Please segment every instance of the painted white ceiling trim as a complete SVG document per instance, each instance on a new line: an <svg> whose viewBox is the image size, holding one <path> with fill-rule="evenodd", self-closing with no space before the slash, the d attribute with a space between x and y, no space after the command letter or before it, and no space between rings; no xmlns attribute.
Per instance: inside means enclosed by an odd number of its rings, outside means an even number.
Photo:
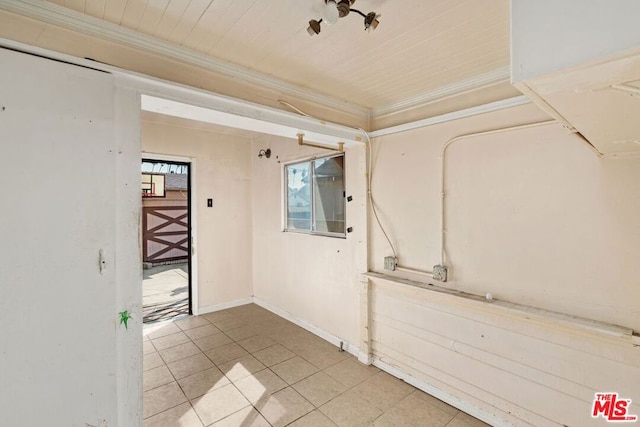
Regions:
<svg viewBox="0 0 640 427"><path fill-rule="evenodd" d="M289 95L294 96L367 119L370 113L369 109L330 97L305 88L300 87L270 76L193 51L189 49L171 44L151 36L51 3L34 0L1 0L0 5L1 9L74 31L123 44L149 52L163 55L187 64L203 67L218 73L247 81Z"/></svg>
<svg viewBox="0 0 640 427"><path fill-rule="evenodd" d="M374 138L408 131L451 121L475 116L531 103L531 100L524 96L519 96L477 106L420 120L400 125L382 129L368 133L370 138Z"/></svg>
<svg viewBox="0 0 640 427"><path fill-rule="evenodd" d="M327 124L315 123L307 123L303 126L297 126L298 118L287 118L274 121L264 118L256 118L241 114L234 114L227 112L165 99L142 94L141 105L142 110L181 118L267 134L296 139L298 133L302 133L306 141L325 144L325 146L338 148L337 142L344 142L346 147L359 143L364 137L364 133L360 134L352 129L347 130L341 129L332 129L331 134L341 133L343 137L339 138L328 135L326 130Z"/></svg>
<svg viewBox="0 0 640 427"><path fill-rule="evenodd" d="M508 82L510 79L510 67L506 66L495 70L450 84L395 103L383 107L371 109L371 114L372 118L398 113L410 109L419 107L432 102L484 87L503 82Z"/></svg>
<svg viewBox="0 0 640 427"><path fill-rule="evenodd" d="M6 39L0 38L0 48L5 47L111 73L118 79L120 85L136 90L143 95L141 103L144 110L180 117L292 138L296 139L298 132L302 131L308 141L331 144L344 141L346 146L362 143L364 134L361 130L308 117L221 95L118 68L110 65L96 62ZM511 98L462 110L383 129L368 133L370 138L375 138L487 113L530 103L531 102L525 95Z"/></svg>
<svg viewBox="0 0 640 427"><path fill-rule="evenodd" d="M184 63L197 66L268 88L289 95L367 119L397 113L439 100L498 83L509 80L510 75L509 67L500 68L487 73L411 97L405 100L370 110L364 107L310 90L264 74L202 54L186 48L168 43L154 37L51 3L40 0L0 0L0 8L11 12L74 31L123 44L152 53L166 56Z"/></svg>
<svg viewBox="0 0 640 427"><path fill-rule="evenodd" d="M364 135L362 130L290 112L180 84L112 67L106 66L122 80L122 85L136 90L142 94L142 110L240 129L297 139L297 133L305 134L305 140L337 146L337 142L344 142L346 146L363 143Z"/></svg>
<svg viewBox="0 0 640 427"><path fill-rule="evenodd" d="M362 143L365 132L361 130L304 116L225 96L133 72L109 65L88 60L6 39L0 38L0 48L4 47L111 73L118 79L119 85L136 90L142 95L141 108L148 111L228 126L297 139L297 134L303 131L306 140L327 144L336 144L343 141L346 146ZM487 113L530 103L529 99L524 96L511 98L429 118L391 127L368 133L369 138L375 138Z"/></svg>
<svg viewBox="0 0 640 427"><path fill-rule="evenodd" d="M110 73L117 79L119 86L135 90L146 99L145 110L227 126L291 138L297 141L297 134L303 132L307 141L326 144L337 147L339 142L344 142L346 147L363 143L364 134L361 130L238 99L125 70L111 65L96 62L6 39L0 38L0 48L7 48ZM156 98L155 102L149 102L150 98Z"/></svg>

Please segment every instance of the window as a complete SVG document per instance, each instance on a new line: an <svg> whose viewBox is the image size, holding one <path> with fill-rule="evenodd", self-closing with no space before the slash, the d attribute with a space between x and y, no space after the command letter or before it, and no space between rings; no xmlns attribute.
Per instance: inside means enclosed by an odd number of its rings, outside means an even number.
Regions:
<svg viewBox="0 0 640 427"><path fill-rule="evenodd" d="M328 157L292 164L285 166L286 204L285 231L291 231L336 236L345 236L345 207L344 154Z"/></svg>

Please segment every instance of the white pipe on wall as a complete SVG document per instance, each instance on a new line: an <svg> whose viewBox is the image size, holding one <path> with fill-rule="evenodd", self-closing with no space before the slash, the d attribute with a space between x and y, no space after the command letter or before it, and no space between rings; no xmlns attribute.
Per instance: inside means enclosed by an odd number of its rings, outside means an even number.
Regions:
<svg viewBox="0 0 640 427"><path fill-rule="evenodd" d="M446 207L445 198L446 161L446 153L448 148L454 143L461 140L465 140L470 138L520 130L558 123L554 120L548 120L546 121L538 122L495 129L460 135L449 139L443 146L441 152L441 221L441 265L445 265L445 237L446 233L445 214Z"/></svg>
<svg viewBox="0 0 640 427"><path fill-rule="evenodd" d="M540 126L559 123L553 119L545 121L500 128L460 135L449 139L443 146L441 152L441 224L440 261L441 265L445 265L446 230L445 217L446 209L445 196L446 162L446 153L449 146L458 141L474 137L482 136L525 129ZM461 117L454 117L450 118L445 115L433 123L424 123L416 122L405 129L397 127L384 129L366 134L369 138L374 137L382 136L415 128L428 126L433 124L457 119ZM424 275L432 277L432 271L421 270L404 267L397 265L396 270L420 275ZM599 157L603 156L585 137L578 133L575 133L583 144ZM498 105L494 107L492 103L482 106L484 110L493 111L492 108L501 109L504 105ZM520 99L510 99L509 103L520 102ZM395 249L392 244L394 257L398 258ZM390 245L391 243L385 233Z"/></svg>

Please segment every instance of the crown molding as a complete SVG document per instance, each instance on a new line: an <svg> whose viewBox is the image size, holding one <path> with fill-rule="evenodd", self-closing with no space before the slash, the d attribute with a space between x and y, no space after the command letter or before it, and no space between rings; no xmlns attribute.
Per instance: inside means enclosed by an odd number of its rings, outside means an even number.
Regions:
<svg viewBox="0 0 640 427"><path fill-rule="evenodd" d="M494 102L489 103L428 118L370 132L367 134L371 138L375 138L403 132L411 130L448 122L501 110L516 107L522 105L530 104L531 102L526 96L518 96Z"/></svg>
<svg viewBox="0 0 640 427"><path fill-rule="evenodd" d="M370 115L369 109L316 92L252 70L244 67L220 60L186 48L165 42L157 38L90 16L75 11L61 6L43 1L29 0L0 0L0 9L88 35L115 42L155 54L159 54L181 62L205 68L215 72L277 91L284 94L296 97L363 118L369 119Z"/></svg>
<svg viewBox="0 0 640 427"><path fill-rule="evenodd" d="M359 129L310 117L268 106L157 78L109 65L38 47L7 39L0 38L0 50L8 49L112 74L118 87L132 90L141 96L141 110L235 128L290 138L294 141L298 139L298 134L302 132L306 140L329 145L344 143L346 147L362 144L365 132Z"/></svg>
<svg viewBox="0 0 640 427"><path fill-rule="evenodd" d="M392 104L371 109L371 119L398 113L403 111L420 107L433 102L461 94L469 91L478 89L499 83L509 82L510 78L510 68L507 66L498 69L450 84Z"/></svg>

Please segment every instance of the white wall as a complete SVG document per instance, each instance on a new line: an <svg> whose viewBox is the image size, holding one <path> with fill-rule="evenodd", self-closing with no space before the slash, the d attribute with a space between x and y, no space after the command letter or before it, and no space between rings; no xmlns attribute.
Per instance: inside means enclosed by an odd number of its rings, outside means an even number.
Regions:
<svg viewBox="0 0 640 427"><path fill-rule="evenodd" d="M375 364L383 368L401 372L407 381L477 417L496 426L599 426L606 424L603 419L591 419L591 411L595 392L617 391L621 398L632 399L633 403L629 410L630 415L640 415L640 396L638 386L640 379L640 354L629 336L616 334L616 328L605 329L588 323L552 317L534 310L523 311L497 302L492 303L416 287L379 278L371 278L371 325L372 345Z"/></svg>
<svg viewBox="0 0 640 427"><path fill-rule="evenodd" d="M640 352L629 328L640 329L637 307L640 246L640 191L635 184L640 177L639 159L601 160L560 126L553 125L467 140L452 145L447 155L447 260L452 279L443 285L449 292L412 286L401 279L425 280L420 276L383 270L383 257L392 253L375 224L369 231L370 268L385 275L371 278L369 295L359 295L358 275L365 270L361 236L351 235L345 240L282 232L282 163L318 154L283 138L263 137L254 141L252 152L271 147L272 159L253 159L254 294L258 300L356 346L369 333L374 363L458 407L497 425L526 425L545 426L598 424L589 417L594 393L613 389L636 402L640 401L636 385L640 379ZM396 246L402 265L427 270L440 261L440 149L448 139L462 134L549 119L532 104L498 112L375 139L373 190L380 216ZM365 221L363 210L365 189L364 148L359 146L357 153L347 151L347 194L353 194L357 205L348 204L348 226L355 215ZM368 299L369 332L359 322L361 304ZM455 290L480 295L491 292L498 301L489 303L478 297L460 296ZM630 413L640 412L636 403ZM360 169L352 168L355 159Z"/></svg>
<svg viewBox="0 0 640 427"><path fill-rule="evenodd" d="M640 159L601 160L558 124L462 140L447 151L446 220L447 263L452 278L441 287L482 296L490 291L496 299L530 307L437 292L433 288L419 289L397 281L402 277L426 281L418 276L383 270L383 257L392 254L378 228L373 225L370 236L371 268L391 279L371 278L371 333L375 363L398 370L449 402L495 423L505 425L589 425L593 393L612 389L639 403L640 353L630 329L639 330L640 224ZM401 265L428 270L440 261L440 148L453 136L547 119L534 105L529 105L375 139L373 190L383 220L398 251ZM637 403L630 413L640 412Z"/></svg>
<svg viewBox="0 0 640 427"><path fill-rule="evenodd" d="M277 137L263 136L254 140L252 153L254 185L253 190L253 228L254 232L253 271L254 294L258 299L345 341L358 347L359 298L358 275L366 270L366 207L364 179L364 146L348 148L345 155L346 195L353 195L353 201L347 204L347 227L353 227L353 232L347 235L347 239L302 234L282 231L283 195L282 162L307 159L314 155L325 155L330 152L311 148L300 148L294 140ZM258 150L272 148L271 159L257 159Z"/></svg>
<svg viewBox="0 0 640 427"><path fill-rule="evenodd" d="M117 426L128 425L139 425L142 421L142 370L143 358L140 349L142 345L141 339L142 325L141 261L142 256L139 244L140 226L140 214L139 168L141 144L140 139L141 120L140 115L140 96L135 90L127 88L126 78L116 77L117 82L124 80L122 87L117 88L115 94L115 102L118 107L113 110L117 126L115 131L116 151L119 155L116 165L116 202L118 207L115 214L116 220L116 283L116 306L119 312L126 308L135 314L129 330L122 331L122 326L118 324L120 331L116 336L117 365L122 374L117 376L118 410Z"/></svg>
<svg viewBox="0 0 640 427"><path fill-rule="evenodd" d="M593 61L640 46L640 28L637 24L637 18L640 14L640 3L634 0L591 0L587 2L579 0L511 0L512 32L511 48L512 74L512 81L516 82L536 77L555 71Z"/></svg>
<svg viewBox="0 0 640 427"><path fill-rule="evenodd" d="M10 179L4 187L0 221L0 292L0 320L3 330L0 348L0 425L104 425L140 425L142 421L142 345L141 272L139 246L139 174L133 166L140 163L138 94L122 87L112 75L0 48L0 83L3 101L0 116L0 146L6 163L4 172ZM126 328L119 324L119 311L128 310L133 317Z"/></svg>
<svg viewBox="0 0 640 427"><path fill-rule="evenodd" d="M463 140L452 145L447 152L447 186L446 190L447 256L451 279L444 287L482 295L491 292L497 298L640 330L636 300L640 297L637 279L640 275L640 218L637 214L640 210L640 159L600 160L558 124L496 135ZM373 189L382 217L399 252L400 263L409 267L429 269L440 261L440 154L442 145L449 139L460 134L544 119L535 106L530 105L377 139L373 142L375 159ZM383 257L391 254L377 227L372 227L371 261L374 271L383 271Z"/></svg>
<svg viewBox="0 0 640 427"><path fill-rule="evenodd" d="M145 153L162 154L194 158L196 190L194 198L197 207L195 221L197 229L196 241L198 294L198 310L203 312L220 305L248 298L253 295L251 253L252 255L251 139L182 126L153 122L144 120L142 128L142 148ZM207 198L213 198L213 208L207 208Z"/></svg>

